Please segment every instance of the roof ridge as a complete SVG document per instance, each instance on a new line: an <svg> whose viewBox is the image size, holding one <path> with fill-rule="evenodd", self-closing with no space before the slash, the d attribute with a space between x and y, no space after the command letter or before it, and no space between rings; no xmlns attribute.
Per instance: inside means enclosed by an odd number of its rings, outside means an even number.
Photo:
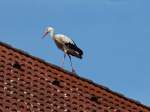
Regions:
<svg viewBox="0 0 150 112"><path fill-rule="evenodd" d="M131 98L129 98L122 94L118 92L116 92L112 90L107 87L100 84L98 84L94 82L93 81L86 78L84 78L80 76L79 75L68 71L69 70L62 69L62 68L48 62L47 62L44 60L40 58L33 56L30 54L20 49L16 48L15 48L12 46L6 43L0 41L0 45L7 47L9 49L11 49L15 51L16 52L21 53L21 54L31 58L35 60L39 61L49 66L51 66L51 67L56 69L62 72L64 72L70 75L72 75L72 76L84 81L85 81L97 87L102 89L115 95L119 97L121 97L126 100L127 100L132 103L134 103L139 106L140 104L140 106L149 110L150 110L150 107L145 105L138 101Z"/></svg>

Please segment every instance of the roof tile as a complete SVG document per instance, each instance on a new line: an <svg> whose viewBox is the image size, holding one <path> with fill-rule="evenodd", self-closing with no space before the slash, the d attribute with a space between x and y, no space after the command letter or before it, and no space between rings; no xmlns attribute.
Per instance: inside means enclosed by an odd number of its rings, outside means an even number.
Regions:
<svg viewBox="0 0 150 112"><path fill-rule="evenodd" d="M20 50L14 48L4 43L0 42L0 102L0 112L150 112L150 108L134 100L128 98L101 85L96 84L93 82L84 78L80 77L76 74L69 72L38 58L32 56Z"/></svg>

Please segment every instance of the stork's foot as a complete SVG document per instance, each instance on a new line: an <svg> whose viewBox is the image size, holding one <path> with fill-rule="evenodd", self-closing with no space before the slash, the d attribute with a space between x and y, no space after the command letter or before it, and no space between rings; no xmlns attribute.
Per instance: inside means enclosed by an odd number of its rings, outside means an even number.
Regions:
<svg viewBox="0 0 150 112"><path fill-rule="evenodd" d="M61 64L61 68L64 68L64 60L62 60Z"/></svg>
<svg viewBox="0 0 150 112"><path fill-rule="evenodd" d="M72 73L76 73L77 72L73 69L72 68Z"/></svg>
<svg viewBox="0 0 150 112"><path fill-rule="evenodd" d="M61 64L61 68L65 69L64 68L64 65Z"/></svg>

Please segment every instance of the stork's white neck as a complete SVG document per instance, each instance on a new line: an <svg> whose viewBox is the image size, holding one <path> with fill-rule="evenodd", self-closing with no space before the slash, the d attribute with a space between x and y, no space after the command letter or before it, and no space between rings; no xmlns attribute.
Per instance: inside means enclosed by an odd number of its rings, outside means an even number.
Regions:
<svg viewBox="0 0 150 112"><path fill-rule="evenodd" d="M50 33L51 38L54 39L55 35L55 31L53 29Z"/></svg>

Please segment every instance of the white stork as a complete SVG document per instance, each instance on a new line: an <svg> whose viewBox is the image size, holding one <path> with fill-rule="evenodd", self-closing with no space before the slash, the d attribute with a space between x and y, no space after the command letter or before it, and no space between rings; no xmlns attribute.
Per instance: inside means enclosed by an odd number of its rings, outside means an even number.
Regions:
<svg viewBox="0 0 150 112"><path fill-rule="evenodd" d="M68 55L69 59L70 59L70 63L72 68L72 72L75 72L75 68L74 70L71 58L71 55L78 58L82 59L83 51L79 48L77 46L73 40L66 36L62 34L55 34L54 28L50 27L49 26L46 30L46 31L42 38L43 38L50 33L51 38L53 39L57 47L64 52L64 56L62 62L62 67L63 67L66 55Z"/></svg>

